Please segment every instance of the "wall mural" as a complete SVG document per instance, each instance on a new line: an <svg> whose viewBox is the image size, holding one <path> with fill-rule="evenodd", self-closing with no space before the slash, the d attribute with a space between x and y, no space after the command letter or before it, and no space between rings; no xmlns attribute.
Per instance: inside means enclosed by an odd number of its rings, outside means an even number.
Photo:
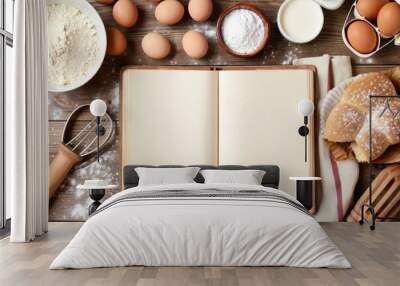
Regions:
<svg viewBox="0 0 400 286"><path fill-rule="evenodd" d="M232 0L214 1L214 8L210 19L202 23L193 21L186 13L181 21L175 25L171 26L159 24L154 16L156 5L150 1L137 0L138 16L137 23L131 28L125 28L115 22L112 13L112 6L98 3L94 1L88 1L96 10L107 28L112 27L118 28L127 37L127 49L121 56L106 56L100 69L90 81L81 87L68 92L49 92L49 118L50 162L54 158L61 140L64 126L69 115L78 106L89 103L94 99L99 98L104 100L108 106L108 112L115 124L115 133L113 142L102 151L103 168L98 169L95 156L75 167L61 185L50 204L50 221L78 221L85 220L88 215L87 209L91 201L86 190L78 190L76 186L100 173L110 179L112 184L119 184L120 173L119 163L119 85L121 68L127 65L152 65L156 66L165 65L208 65L212 66L225 65L261 65L292 64L296 59L326 54L347 55L352 57L353 70L355 74L387 69L400 64L400 60L394 46L390 46L372 57L366 58L354 56L342 41L341 30L351 4L348 0L341 8L335 11L324 10L325 24L321 34L313 41L307 44L294 44L283 38L279 32L275 19L282 1L271 0L255 1L256 6L265 14L271 24L271 33L266 47L255 57L247 58L235 57L226 53L223 49L218 46L216 36L216 25L218 17L223 10L237 2ZM141 46L142 38L151 31L156 31L164 35L172 44L171 52L164 60L153 59L145 55ZM208 39L209 47L206 57L199 59L189 58L182 47L182 37L188 30L195 30L200 32ZM362 194L368 185L367 168L366 164L360 164L361 175L356 187L356 198ZM73 132L78 132L94 118L87 112L78 117ZM106 197L117 191L115 190L107 192ZM182 1L187 8L187 1Z"/></svg>

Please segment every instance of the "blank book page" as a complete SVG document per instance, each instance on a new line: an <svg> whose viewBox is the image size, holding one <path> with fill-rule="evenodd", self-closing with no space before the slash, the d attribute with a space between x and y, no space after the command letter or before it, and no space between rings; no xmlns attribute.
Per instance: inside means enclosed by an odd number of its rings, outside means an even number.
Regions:
<svg viewBox="0 0 400 286"><path fill-rule="evenodd" d="M314 98L314 80L312 70L244 70L240 71L230 70L219 72L219 164L237 164L241 165L258 164L275 164L279 166L281 171L281 179L280 188L293 195L295 191L295 183L289 180L289 176L305 176L313 174L313 149L313 127L309 139L309 163L305 163L304 154L304 138L298 134L298 129L303 123L303 118L297 111L297 103L304 98ZM310 124L312 128L312 119Z"/></svg>

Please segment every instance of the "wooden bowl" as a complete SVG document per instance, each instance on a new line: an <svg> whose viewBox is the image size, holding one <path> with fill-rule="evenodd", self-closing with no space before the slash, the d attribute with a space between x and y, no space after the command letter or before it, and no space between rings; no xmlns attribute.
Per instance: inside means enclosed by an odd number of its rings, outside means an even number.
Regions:
<svg viewBox="0 0 400 286"><path fill-rule="evenodd" d="M247 58L252 57L256 55L263 50L267 43L270 37L271 26L267 18L260 9L258 9L255 5L249 4L238 3L231 6L227 8L223 11L219 17L217 22L216 33L217 41L220 47L226 52L234 56L243 58ZM260 17L264 25L264 37L259 46L256 50L251 53L238 53L230 49L225 43L223 39L222 31L222 27L225 16L237 9L244 9L252 11Z"/></svg>

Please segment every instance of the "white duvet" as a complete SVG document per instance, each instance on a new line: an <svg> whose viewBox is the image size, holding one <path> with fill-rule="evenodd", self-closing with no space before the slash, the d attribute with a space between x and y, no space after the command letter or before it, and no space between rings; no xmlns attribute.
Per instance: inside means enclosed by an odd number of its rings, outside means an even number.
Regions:
<svg viewBox="0 0 400 286"><path fill-rule="evenodd" d="M247 190L259 190L288 197L294 201L290 196L278 190L257 186L221 184L184 184L133 188L114 195L102 204L103 210L93 216L86 222L68 245L51 264L50 269L106 267L126 266L131 265L160 266L278 266L351 268L350 264L316 221L309 215L290 205L256 198L199 198L195 197L177 198L157 198L127 201L111 204L114 201L133 192L176 190L201 190L206 187L229 191Z"/></svg>

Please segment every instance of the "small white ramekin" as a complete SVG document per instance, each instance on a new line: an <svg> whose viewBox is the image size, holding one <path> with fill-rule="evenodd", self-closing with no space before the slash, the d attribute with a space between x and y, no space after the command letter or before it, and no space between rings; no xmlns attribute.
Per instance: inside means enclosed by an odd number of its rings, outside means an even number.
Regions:
<svg viewBox="0 0 400 286"><path fill-rule="evenodd" d="M280 33L289 41L294 43L298 43L301 44L310 42L316 38L320 33L322 30L324 23L324 15L321 7L319 4L312 0L285 0L279 9L277 18L277 22ZM284 16L284 12L288 5L294 1L309 1L313 3L317 9L316 8L316 12L315 17L318 17L319 19L318 27L315 28L316 32L309 37L310 38L305 38L300 40L293 38L285 29L282 22Z"/></svg>

